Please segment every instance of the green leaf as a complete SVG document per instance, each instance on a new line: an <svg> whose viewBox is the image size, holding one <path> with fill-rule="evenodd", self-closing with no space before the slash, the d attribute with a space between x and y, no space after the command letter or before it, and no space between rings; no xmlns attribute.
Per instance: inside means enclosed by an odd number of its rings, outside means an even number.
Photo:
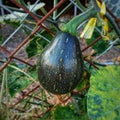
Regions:
<svg viewBox="0 0 120 120"><path fill-rule="evenodd" d="M34 37L30 40L30 42L28 46L27 45L26 51L28 55L28 59L29 58L37 54L37 45L36 40L40 38Z"/></svg>
<svg viewBox="0 0 120 120"><path fill-rule="evenodd" d="M15 76L14 77L11 77L11 79L9 79L8 83L9 82L8 85L9 86L8 89L9 89L9 92L12 97L18 92L19 92L28 86L29 84L33 83L31 81L27 80L27 78L20 76L19 77L17 76L18 78L15 78ZM13 80L12 79L13 78ZM10 81L11 80L11 81Z"/></svg>
<svg viewBox="0 0 120 120"><path fill-rule="evenodd" d="M109 42L105 40L104 41L101 37L101 41L100 39L96 44L92 45L92 48L97 52L95 53L99 54L105 51L109 46ZM99 33L96 31L94 31L92 38L87 40L87 43L88 45L95 40L95 39L99 37Z"/></svg>
<svg viewBox="0 0 120 120"><path fill-rule="evenodd" d="M20 25L20 20L15 18L12 18L13 15L9 14L11 15L7 15L0 17L0 23L5 24L9 24L15 26L15 27Z"/></svg>
<svg viewBox="0 0 120 120"><path fill-rule="evenodd" d="M16 70L17 70L17 71L22 73L28 77L29 77L30 80L35 81L35 79L29 75L29 74L25 72L21 69L13 65L11 65L9 64L8 66Z"/></svg>
<svg viewBox="0 0 120 120"><path fill-rule="evenodd" d="M57 106L54 112L54 120L79 120L79 116L75 116L74 111L68 106L63 107L61 106Z"/></svg>
<svg viewBox="0 0 120 120"><path fill-rule="evenodd" d="M43 40L43 38L36 35L30 40L28 47L27 45L26 51L28 55L29 58L34 56L35 55L39 54L48 43L47 40L46 42L44 38ZM40 33L41 35L46 37L47 39L51 41L53 37L48 31L44 30L40 31ZM51 28L51 32L52 31L54 30L55 32L54 28Z"/></svg>
<svg viewBox="0 0 120 120"><path fill-rule="evenodd" d="M103 69L99 70L98 73L97 73L91 77L91 86L88 92L87 106L88 114L88 115L91 119L92 120L120 120L120 66L108 66Z"/></svg>
<svg viewBox="0 0 120 120"><path fill-rule="evenodd" d="M89 119L86 113L86 108L85 110L86 106L85 104L86 102L86 96L85 98L81 98L81 96L77 96L79 95L75 96L74 96L72 104L68 105L63 107L63 106L58 105L54 111L53 112L53 116L54 120L89 120Z"/></svg>
<svg viewBox="0 0 120 120"><path fill-rule="evenodd" d="M8 67L8 72L9 70L8 74L9 72L8 77L8 86L9 92L12 97L18 92L19 92L25 88L34 81L35 81L37 75L35 73L36 70L30 70L26 72L25 71L24 72L25 68L21 69L16 65L15 64L13 65L9 64Z"/></svg>
<svg viewBox="0 0 120 120"><path fill-rule="evenodd" d="M91 18L85 27L80 37L82 38L89 39L91 38L96 24L97 18Z"/></svg>

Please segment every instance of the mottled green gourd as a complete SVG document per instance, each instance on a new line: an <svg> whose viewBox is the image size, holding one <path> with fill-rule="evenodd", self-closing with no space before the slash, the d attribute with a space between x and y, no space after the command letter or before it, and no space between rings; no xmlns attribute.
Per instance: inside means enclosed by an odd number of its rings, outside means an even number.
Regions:
<svg viewBox="0 0 120 120"><path fill-rule="evenodd" d="M54 39L43 51L40 56L38 64L38 78L40 82L41 85L48 91L54 94L64 94L69 92L73 90L81 80L83 73L83 60L81 51L80 46L79 40L74 36L66 32L59 32Z"/></svg>

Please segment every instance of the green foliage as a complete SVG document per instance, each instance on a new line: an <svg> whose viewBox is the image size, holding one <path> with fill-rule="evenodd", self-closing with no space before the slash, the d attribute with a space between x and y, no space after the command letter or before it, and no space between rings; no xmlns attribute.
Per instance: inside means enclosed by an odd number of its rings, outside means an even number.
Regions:
<svg viewBox="0 0 120 120"><path fill-rule="evenodd" d="M99 73L97 73L91 77L91 86L88 92L88 96L87 103L88 114L91 119L92 120L119 120L120 118L120 85L120 66L109 66L102 69L97 72Z"/></svg>
<svg viewBox="0 0 120 120"><path fill-rule="evenodd" d="M78 120L79 120L79 116L76 116L73 110L68 106L63 107L61 106L57 106L57 107L54 112L54 119L57 120L61 120L59 119L64 120L70 119L68 120L75 120L73 119Z"/></svg>
<svg viewBox="0 0 120 120"><path fill-rule="evenodd" d="M27 46L26 51L28 55L29 58L34 56L38 54L40 54L40 53L43 49L48 43L48 42L44 40L45 39L38 37L40 36L35 35L30 41L29 45ZM51 34L47 31L41 31L40 34L44 36L49 40L51 41L52 37L53 38Z"/></svg>
<svg viewBox="0 0 120 120"><path fill-rule="evenodd" d="M2 82L2 78L3 72L1 72L0 75L0 84Z"/></svg>
<svg viewBox="0 0 120 120"><path fill-rule="evenodd" d="M71 105L63 106L65 107L58 105L54 111L53 112L53 116L54 120L89 120L88 115L87 117L86 111L83 110L83 106L85 105L81 106L80 104L85 102L81 101L81 103L80 100L78 99L79 100L75 99L78 100L76 101L74 101ZM79 102L77 102L77 101L79 101Z"/></svg>
<svg viewBox="0 0 120 120"><path fill-rule="evenodd" d="M37 37L35 37L31 39L28 46L27 45L26 51L29 58L37 54L37 45L36 41L40 38Z"/></svg>
<svg viewBox="0 0 120 120"><path fill-rule="evenodd" d="M19 76L14 77L16 76L14 76L10 78L8 82L9 90L10 95L13 96L18 92L25 88L26 87L31 83L29 80L27 80L25 76L20 75L17 73Z"/></svg>
<svg viewBox="0 0 120 120"><path fill-rule="evenodd" d="M97 44L92 45L92 48L97 52L95 53L99 54L103 52L108 48L109 44L110 43L106 40L101 39L101 40L98 41ZM88 45L98 37L99 37L99 35L97 31L94 31L92 38L87 40L87 43Z"/></svg>
<svg viewBox="0 0 120 120"><path fill-rule="evenodd" d="M26 72L24 72L24 67L23 69L23 73L21 68L20 70L22 71L19 71L19 65L18 67L15 63L13 66L9 66L8 72L9 70L8 79L8 87L10 95L13 96L18 92L19 92L25 88L34 81L31 80L32 76L34 80L35 79L36 79L37 74L36 76L36 70L28 70L26 74Z"/></svg>
<svg viewBox="0 0 120 120"><path fill-rule="evenodd" d="M72 97L72 103L71 103L68 105L63 107L63 106L58 105L53 112L53 114L54 120L69 120L67 119L72 120L89 120L88 116L87 115L87 103L86 105L87 96L83 93L79 93L81 94L74 94Z"/></svg>
<svg viewBox="0 0 120 120"><path fill-rule="evenodd" d="M43 30L39 33L44 36L50 41L54 38L53 37L48 31L44 30ZM40 44L44 47L43 48L49 43L42 38L39 39L42 41L38 41L39 46ZM51 25L49 29L54 32L56 33L56 31L54 27L52 26Z"/></svg>
<svg viewBox="0 0 120 120"><path fill-rule="evenodd" d="M91 74L89 70L85 69L83 75L82 81L78 84L76 88L78 90L82 90L80 89L87 87L85 86L89 85L90 79ZM87 93L87 88L86 91L83 92Z"/></svg>
<svg viewBox="0 0 120 120"><path fill-rule="evenodd" d="M3 21L2 23L7 24L9 24L16 27L20 25L20 20L18 19L12 19L6 16L7 17L3 16L5 17L0 18L4 20ZM1 21L2 21L2 20L1 19Z"/></svg>

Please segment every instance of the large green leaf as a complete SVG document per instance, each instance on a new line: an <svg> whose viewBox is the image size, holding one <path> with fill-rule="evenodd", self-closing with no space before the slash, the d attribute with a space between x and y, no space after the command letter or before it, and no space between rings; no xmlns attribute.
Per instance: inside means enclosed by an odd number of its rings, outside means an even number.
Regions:
<svg viewBox="0 0 120 120"><path fill-rule="evenodd" d="M54 112L54 120L71 120L76 119L74 120L79 120L79 116L76 116L73 110L68 106L63 107L61 106L57 106L56 110Z"/></svg>
<svg viewBox="0 0 120 120"><path fill-rule="evenodd" d="M98 73L91 77L91 86L88 92L87 106L88 114L88 115L91 119L92 120L120 120L120 66L108 66L103 69L99 70Z"/></svg>

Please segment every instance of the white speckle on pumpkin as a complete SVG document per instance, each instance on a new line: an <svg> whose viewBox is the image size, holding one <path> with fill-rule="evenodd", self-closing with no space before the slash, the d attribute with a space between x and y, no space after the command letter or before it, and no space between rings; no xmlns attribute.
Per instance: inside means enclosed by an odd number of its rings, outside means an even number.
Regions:
<svg viewBox="0 0 120 120"><path fill-rule="evenodd" d="M67 44L69 39L67 38L66 38L66 42Z"/></svg>
<svg viewBox="0 0 120 120"><path fill-rule="evenodd" d="M64 59L60 58L60 62L64 61L62 60Z"/></svg>
<svg viewBox="0 0 120 120"><path fill-rule="evenodd" d="M64 50L62 49L60 53L61 54L63 54Z"/></svg>
<svg viewBox="0 0 120 120"><path fill-rule="evenodd" d="M67 54L65 57L68 58Z"/></svg>

